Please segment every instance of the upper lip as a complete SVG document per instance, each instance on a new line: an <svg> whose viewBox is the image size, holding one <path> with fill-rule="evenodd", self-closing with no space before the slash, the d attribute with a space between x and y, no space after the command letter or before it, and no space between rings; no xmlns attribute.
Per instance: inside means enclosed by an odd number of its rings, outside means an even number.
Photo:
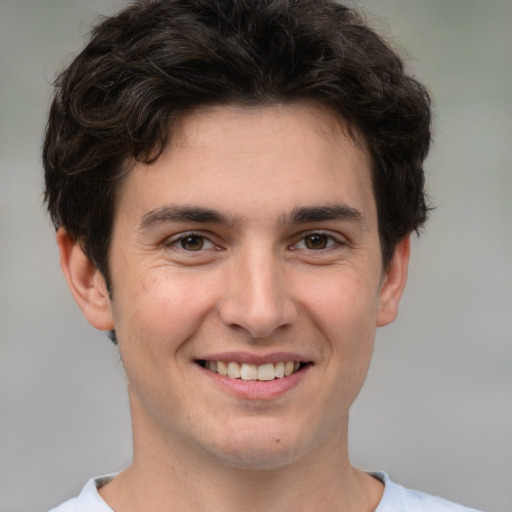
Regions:
<svg viewBox="0 0 512 512"><path fill-rule="evenodd" d="M307 356L291 352L273 352L265 354L264 353L260 354L236 351L237 352L226 352L206 354L197 357L196 360L203 361L201 360L211 361L236 362L250 364L260 365L269 363L273 363L291 361L303 363L312 362L312 358Z"/></svg>

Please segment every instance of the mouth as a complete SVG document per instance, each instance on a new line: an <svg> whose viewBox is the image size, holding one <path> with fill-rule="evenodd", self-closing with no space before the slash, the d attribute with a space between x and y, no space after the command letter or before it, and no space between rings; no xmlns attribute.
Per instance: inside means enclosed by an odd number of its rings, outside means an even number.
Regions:
<svg viewBox="0 0 512 512"><path fill-rule="evenodd" d="M213 373L236 380L251 381L271 381L288 377L302 370L313 363L306 362L290 361L281 361L273 363L256 364L242 363L235 361L225 361L197 360L196 363Z"/></svg>

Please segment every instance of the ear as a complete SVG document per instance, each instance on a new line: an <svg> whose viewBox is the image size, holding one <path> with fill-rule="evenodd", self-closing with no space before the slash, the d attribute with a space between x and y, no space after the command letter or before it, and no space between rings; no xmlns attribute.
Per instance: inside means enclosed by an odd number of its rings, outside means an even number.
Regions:
<svg viewBox="0 0 512 512"><path fill-rule="evenodd" d="M82 249L80 242L75 240L62 227L57 230L57 242L60 254L60 264L70 290L76 302L91 325L99 330L110 330L114 328L113 323L110 299L105 280L95 265L91 262Z"/></svg>
<svg viewBox="0 0 512 512"><path fill-rule="evenodd" d="M387 271L383 274L381 287L379 295L379 304L376 323L377 327L385 326L393 322L397 315L398 311L398 306L407 281L408 268L410 252L410 237L408 234L396 247L392 260Z"/></svg>

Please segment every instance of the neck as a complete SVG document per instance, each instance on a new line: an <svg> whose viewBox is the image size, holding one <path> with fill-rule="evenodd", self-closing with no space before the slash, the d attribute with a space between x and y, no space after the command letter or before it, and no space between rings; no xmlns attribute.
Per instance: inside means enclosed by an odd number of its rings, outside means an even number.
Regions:
<svg viewBox="0 0 512 512"><path fill-rule="evenodd" d="M321 444L281 465L255 469L248 464L227 464L215 457L174 438L170 442L168 433L161 433L147 425L141 425L142 418L134 419L134 455L132 465L99 491L101 496L115 511L128 512L147 509L156 512L186 512L207 510L213 512L230 510L295 512L317 510L325 512L373 512L381 498L383 488L380 482L350 465L347 446L347 421Z"/></svg>

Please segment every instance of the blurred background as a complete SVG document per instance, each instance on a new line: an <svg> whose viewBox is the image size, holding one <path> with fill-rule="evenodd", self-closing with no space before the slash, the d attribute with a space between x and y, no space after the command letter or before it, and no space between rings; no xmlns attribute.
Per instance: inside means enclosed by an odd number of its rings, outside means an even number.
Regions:
<svg viewBox="0 0 512 512"><path fill-rule="evenodd" d="M431 89L436 117L433 149L427 164L429 191L436 208L424 234L414 242L409 284L397 322L378 333L375 354L367 381L354 407L351 425L351 452L353 463L367 469L383 469L402 484L493 512L512 511L512 73L512 3L508 0L362 0L349 3L365 10L369 21L405 56L411 71ZM89 477L119 470L131 462L131 436L124 378L118 355L104 333L93 330L80 315L61 275L53 232L42 204L41 142L53 77L81 48L97 14L111 14L127 3L119 0L0 0L0 512L28 512L45 510L78 492Z"/></svg>

